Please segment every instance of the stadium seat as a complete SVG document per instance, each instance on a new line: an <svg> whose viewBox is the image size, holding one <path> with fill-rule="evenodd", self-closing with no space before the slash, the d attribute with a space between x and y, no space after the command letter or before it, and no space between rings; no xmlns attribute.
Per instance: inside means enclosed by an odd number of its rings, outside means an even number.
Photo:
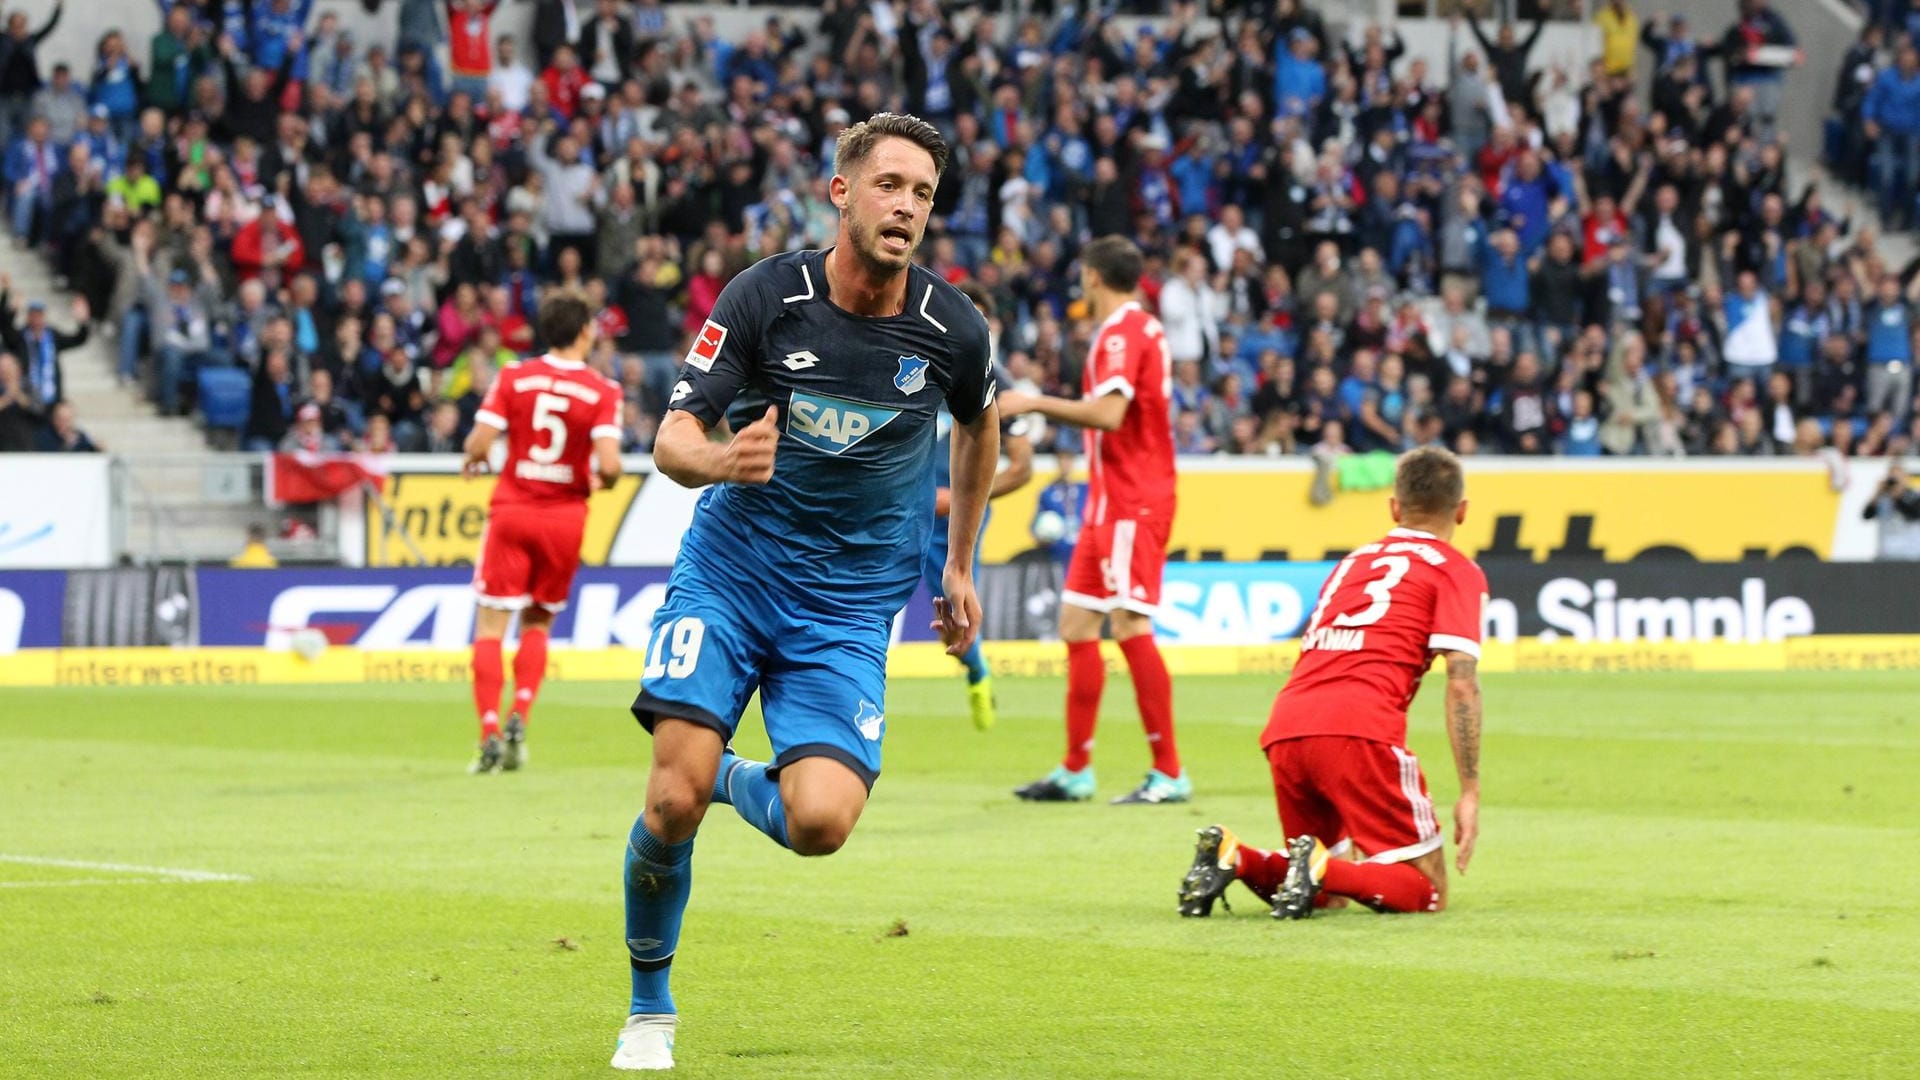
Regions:
<svg viewBox="0 0 1920 1080"><path fill-rule="evenodd" d="M231 367L207 367L198 371L198 401L207 428L211 431L227 431L237 435L246 426L251 406L251 377L244 369Z"/></svg>

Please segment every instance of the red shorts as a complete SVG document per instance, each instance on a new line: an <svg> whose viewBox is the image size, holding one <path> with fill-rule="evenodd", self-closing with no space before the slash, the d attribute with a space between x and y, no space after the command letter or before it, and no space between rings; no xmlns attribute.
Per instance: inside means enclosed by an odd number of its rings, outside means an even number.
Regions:
<svg viewBox="0 0 1920 1080"><path fill-rule="evenodd" d="M1443 839L1417 758L1410 751L1385 743L1356 737L1320 735L1283 739L1267 746L1278 811L1285 836L1314 835L1338 854L1345 854L1344 846L1357 847L1370 863L1405 862L1441 848Z"/></svg>
<svg viewBox="0 0 1920 1080"><path fill-rule="evenodd" d="M586 517L585 503L492 510L483 535L481 555L474 568L473 584L480 606L516 611L534 604L555 612L565 607L580 560L580 550Z"/></svg>
<svg viewBox="0 0 1920 1080"><path fill-rule="evenodd" d="M1159 605L1170 522L1163 518L1155 520L1111 519L1101 524L1087 523L1079 535L1065 579L1063 602L1088 610L1103 612L1121 609L1152 616Z"/></svg>

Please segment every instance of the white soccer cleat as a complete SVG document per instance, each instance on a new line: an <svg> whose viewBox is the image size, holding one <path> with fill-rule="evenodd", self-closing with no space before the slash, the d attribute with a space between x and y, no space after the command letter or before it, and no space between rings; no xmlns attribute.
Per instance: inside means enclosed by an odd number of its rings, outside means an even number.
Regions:
<svg viewBox="0 0 1920 1080"><path fill-rule="evenodd" d="M674 1067L673 1052L677 1017L673 1014L634 1014L629 1017L618 1038L611 1064L614 1069L640 1071L655 1071L670 1070Z"/></svg>

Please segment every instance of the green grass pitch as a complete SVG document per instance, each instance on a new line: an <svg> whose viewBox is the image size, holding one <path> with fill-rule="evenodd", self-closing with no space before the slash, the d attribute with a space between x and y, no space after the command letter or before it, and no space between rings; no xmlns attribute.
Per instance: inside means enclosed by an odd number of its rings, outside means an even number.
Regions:
<svg viewBox="0 0 1920 1080"><path fill-rule="evenodd" d="M1920 696L1912 675L1792 676L1490 676L1481 851L1443 916L1378 917L1357 909L1284 925L1236 885L1234 914L1183 922L1173 907L1196 827L1218 819L1260 844L1278 835L1255 737L1274 688L1268 679L1179 679L1180 739L1200 796L1190 807L1022 806L1007 791L1051 766L1061 740L1059 682L1002 680L1000 728L973 733L960 681L894 684L886 773L851 844L827 860L789 856L718 807L700 836L692 904L676 970L681 1075L692 1077L1913 1077L1920 1074ZM628 685L552 684L535 716L528 773L471 778L469 714L461 686L4 692L0 721L0 1077L602 1077L628 996L618 879L624 838L642 797L648 741L625 714ZM1124 678L1110 684L1098 758L1104 797L1134 784L1146 761ZM1446 822L1454 786L1433 687L1415 709L1414 736ZM245 875L239 882L20 861L24 858Z"/></svg>

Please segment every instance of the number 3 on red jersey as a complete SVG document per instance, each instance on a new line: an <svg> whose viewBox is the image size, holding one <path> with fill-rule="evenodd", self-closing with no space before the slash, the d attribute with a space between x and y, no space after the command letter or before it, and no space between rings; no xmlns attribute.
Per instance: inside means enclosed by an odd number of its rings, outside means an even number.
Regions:
<svg viewBox="0 0 1920 1080"><path fill-rule="evenodd" d="M1371 561L1368 569L1385 569L1384 576L1364 583L1364 593L1371 601L1370 606L1360 612L1340 614L1333 619L1333 626L1352 628L1368 626L1378 622L1385 616L1392 602L1392 589L1403 580L1411 566L1410 558L1400 555L1381 555ZM1328 608L1360 556L1349 556L1340 563L1328 584L1307 628L1309 636L1318 629L1328 612Z"/></svg>
<svg viewBox="0 0 1920 1080"><path fill-rule="evenodd" d="M1342 652L1377 649L1405 652L1408 663L1422 663L1427 651L1456 650L1477 654L1486 583L1478 567L1440 540L1410 531L1397 531L1390 539L1361 547L1342 560L1328 580L1303 634L1303 649Z"/></svg>

